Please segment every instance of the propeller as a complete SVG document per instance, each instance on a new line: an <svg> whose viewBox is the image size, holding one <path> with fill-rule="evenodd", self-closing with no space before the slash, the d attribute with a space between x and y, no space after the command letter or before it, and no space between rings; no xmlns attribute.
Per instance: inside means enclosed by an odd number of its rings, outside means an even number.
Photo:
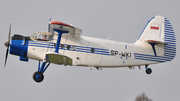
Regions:
<svg viewBox="0 0 180 101"><path fill-rule="evenodd" d="M10 22L9 33L8 37L8 41L4 44L7 48L6 51L6 55L5 59L4 68L5 68L7 60L9 49L10 43L11 31L11 23L13 22Z"/></svg>

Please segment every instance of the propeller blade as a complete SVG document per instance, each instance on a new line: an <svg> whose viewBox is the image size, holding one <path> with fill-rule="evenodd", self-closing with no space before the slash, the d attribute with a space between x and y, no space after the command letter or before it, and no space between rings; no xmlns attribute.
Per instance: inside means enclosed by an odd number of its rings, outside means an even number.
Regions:
<svg viewBox="0 0 180 101"><path fill-rule="evenodd" d="M9 32L8 36L8 40L5 44L6 48L7 47L5 60L4 67L5 68L7 60L9 49L10 43L11 31L11 23L13 22L10 22Z"/></svg>
<svg viewBox="0 0 180 101"><path fill-rule="evenodd" d="M8 39L8 43L10 43L11 30L11 23L13 22L10 22L9 32Z"/></svg>
<svg viewBox="0 0 180 101"><path fill-rule="evenodd" d="M5 68L7 60L9 49L10 48L7 48L6 53L5 61L4 65L4 69Z"/></svg>

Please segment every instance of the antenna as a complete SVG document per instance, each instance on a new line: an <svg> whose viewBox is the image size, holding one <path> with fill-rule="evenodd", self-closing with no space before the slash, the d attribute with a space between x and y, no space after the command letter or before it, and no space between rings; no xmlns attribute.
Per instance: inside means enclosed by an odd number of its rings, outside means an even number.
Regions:
<svg viewBox="0 0 180 101"><path fill-rule="evenodd" d="M108 41L109 39L113 34L113 33L107 38Z"/></svg>

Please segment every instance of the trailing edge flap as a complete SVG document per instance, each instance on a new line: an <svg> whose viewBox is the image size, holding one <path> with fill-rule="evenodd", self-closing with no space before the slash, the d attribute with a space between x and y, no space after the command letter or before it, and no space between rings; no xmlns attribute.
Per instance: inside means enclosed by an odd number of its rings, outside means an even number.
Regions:
<svg viewBox="0 0 180 101"><path fill-rule="evenodd" d="M150 40L146 39L143 41L150 43L157 43L166 44L168 44L163 41L155 40Z"/></svg>
<svg viewBox="0 0 180 101"><path fill-rule="evenodd" d="M50 33L53 34L54 34L53 31L53 29L65 31L69 31L69 34L73 36L75 38L80 38L82 33L82 30L71 25L66 24L62 22L56 21L52 21L48 24L50 24Z"/></svg>
<svg viewBox="0 0 180 101"><path fill-rule="evenodd" d="M51 52L47 52L46 55L46 61L51 63L58 64L62 64L66 66L67 65L72 65L72 59L69 57L59 53Z"/></svg>

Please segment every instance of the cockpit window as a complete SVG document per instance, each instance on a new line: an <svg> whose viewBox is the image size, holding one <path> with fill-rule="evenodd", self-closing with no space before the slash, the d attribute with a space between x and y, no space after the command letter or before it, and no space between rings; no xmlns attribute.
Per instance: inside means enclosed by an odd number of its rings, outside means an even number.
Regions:
<svg viewBox="0 0 180 101"><path fill-rule="evenodd" d="M44 39L44 35L42 34L40 34L39 37L39 39Z"/></svg>
<svg viewBox="0 0 180 101"><path fill-rule="evenodd" d="M45 41L49 41L49 40L51 36L49 33L50 32L35 32L31 37L32 40Z"/></svg>
<svg viewBox="0 0 180 101"><path fill-rule="evenodd" d="M35 33L34 38L38 38L38 35L40 34L36 34Z"/></svg>
<svg viewBox="0 0 180 101"><path fill-rule="evenodd" d="M32 38L37 34L35 33L30 37Z"/></svg>

